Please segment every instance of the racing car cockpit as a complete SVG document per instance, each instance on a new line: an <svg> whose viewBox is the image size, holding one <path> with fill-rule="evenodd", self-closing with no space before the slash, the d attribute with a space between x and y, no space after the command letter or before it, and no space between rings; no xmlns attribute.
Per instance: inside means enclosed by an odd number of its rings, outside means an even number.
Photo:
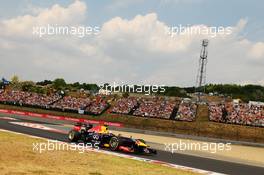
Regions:
<svg viewBox="0 0 264 175"><path fill-rule="evenodd" d="M77 131L81 131L79 132L83 133L87 132L94 127L93 126L92 124L88 124L88 125L85 123L83 123L79 122L75 124L73 129Z"/></svg>

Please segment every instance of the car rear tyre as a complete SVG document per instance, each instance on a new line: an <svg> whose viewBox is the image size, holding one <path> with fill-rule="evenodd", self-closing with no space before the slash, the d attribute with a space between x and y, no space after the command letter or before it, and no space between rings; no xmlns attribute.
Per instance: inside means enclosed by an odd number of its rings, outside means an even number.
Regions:
<svg viewBox="0 0 264 175"><path fill-rule="evenodd" d="M76 131L73 130L69 132L68 137L69 141L73 142L77 142L79 140L80 136L80 134Z"/></svg>
<svg viewBox="0 0 264 175"><path fill-rule="evenodd" d="M118 149L119 145L119 139L116 137L112 137L109 142L110 149L113 151L116 151Z"/></svg>

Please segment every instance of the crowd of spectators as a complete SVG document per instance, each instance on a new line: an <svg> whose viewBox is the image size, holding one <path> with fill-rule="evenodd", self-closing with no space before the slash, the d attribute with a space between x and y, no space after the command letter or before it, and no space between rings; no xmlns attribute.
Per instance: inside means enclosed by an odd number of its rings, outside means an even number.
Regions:
<svg viewBox="0 0 264 175"><path fill-rule="evenodd" d="M64 112L64 110L79 111L77 110L82 109L84 110L87 106L91 104L91 100L88 98L78 98L70 96L66 96L64 97L60 100L54 103L51 107L51 108L63 110Z"/></svg>
<svg viewBox="0 0 264 175"><path fill-rule="evenodd" d="M44 108L49 108L49 106L53 103L57 101L61 98L60 96L55 94L51 95L47 95L35 93L31 93L31 95L23 99L22 102L25 105L34 106Z"/></svg>
<svg viewBox="0 0 264 175"><path fill-rule="evenodd" d="M7 103L15 104L19 104L21 105L23 104L23 100L30 96L31 94L30 92L18 91L13 90L11 91L6 91L1 93L0 96L0 102Z"/></svg>
<svg viewBox="0 0 264 175"><path fill-rule="evenodd" d="M173 112L176 106L176 102L169 100L166 99L162 97L155 97L151 98L143 98L139 99L139 106L133 113L133 115L137 116L148 117L159 118L170 119Z"/></svg>
<svg viewBox="0 0 264 175"><path fill-rule="evenodd" d="M224 116L223 112L224 113L228 112L223 110L226 108L224 108L224 104L218 103L212 103L210 104L209 105L209 120L217 122L224 122L224 118L226 118L226 113Z"/></svg>
<svg viewBox="0 0 264 175"><path fill-rule="evenodd" d="M169 119L174 119L182 121L194 121L196 117L197 105L190 101L183 101L178 105L177 101L162 97L129 97L118 99L111 109L111 113L128 114L136 116ZM12 90L8 91L0 91L0 102L5 103L19 105L26 105L44 108L49 108L66 111L76 111L83 110L85 113L98 115L104 112L109 106L107 99L99 95L91 97L87 97L83 98L79 97L65 96L63 98L59 95L53 94L49 95L39 94L37 93ZM244 125L257 126L264 126L264 105L260 105L247 103L241 103L228 102L224 103L209 103L209 120L211 121ZM176 114L176 109L178 110Z"/></svg>
<svg viewBox="0 0 264 175"><path fill-rule="evenodd" d="M164 97L141 98L140 98L132 97L130 97L126 98L120 98L112 108L111 112L113 113L126 114L131 114L135 116L150 117L154 118L173 119L185 121L192 121L195 119L197 106L195 103L189 102L182 102L179 107L179 102L177 104L177 101L164 98ZM175 117L175 116L177 111L177 117ZM178 113L177 108L179 108Z"/></svg>
<svg viewBox="0 0 264 175"><path fill-rule="evenodd" d="M11 91L0 92L0 101L1 103L5 103L19 105L30 106L35 107L46 108L46 109L50 108L58 110L67 111L78 112L76 111L82 110L90 114L94 114L96 115L100 114L105 110L107 109L108 105L108 104L101 96L97 96L96 95L94 99L88 98L84 98L68 96L64 96L63 98L59 95L55 94L49 95L40 94L32 92L18 91L13 90Z"/></svg>
<svg viewBox="0 0 264 175"><path fill-rule="evenodd" d="M138 105L138 101L136 97L127 97L129 98L124 98L118 99L116 103L111 110L112 113L124 114L128 114Z"/></svg>
<svg viewBox="0 0 264 175"><path fill-rule="evenodd" d="M194 121L196 117L197 107L197 105L196 104L189 101L190 102L182 101L180 105L179 106L177 114L175 118L176 120L185 121Z"/></svg>
<svg viewBox="0 0 264 175"><path fill-rule="evenodd" d="M85 111L91 114L99 115L100 114L104 112L109 106L106 100L105 100L99 95L97 95L90 105L86 107Z"/></svg>
<svg viewBox="0 0 264 175"><path fill-rule="evenodd" d="M257 126L264 126L264 105L254 105L246 103L234 103L228 102L230 103L218 104L210 104L209 107L209 119L212 121L228 123L244 125Z"/></svg>

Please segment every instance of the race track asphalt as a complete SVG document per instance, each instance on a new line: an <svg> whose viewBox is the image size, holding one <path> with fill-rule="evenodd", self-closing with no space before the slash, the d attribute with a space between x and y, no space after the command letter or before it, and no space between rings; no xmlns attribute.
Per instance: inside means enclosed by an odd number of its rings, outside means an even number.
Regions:
<svg viewBox="0 0 264 175"><path fill-rule="evenodd" d="M157 155L153 156L147 156L139 155L139 157L149 158L150 159L162 161L179 165L191 167L200 169L210 171L227 174L242 175L264 175L264 168L262 167L253 166L218 160L199 157L183 154L175 153L173 154L169 152L159 150ZM0 129L3 129L17 132L45 138L50 139L61 141L68 142L66 133L64 134L53 132L37 129L11 124L9 120L4 120L0 118ZM39 121L34 121L34 123L57 125L53 123L49 122L50 123ZM17 121L28 122L32 120L26 120L21 118Z"/></svg>

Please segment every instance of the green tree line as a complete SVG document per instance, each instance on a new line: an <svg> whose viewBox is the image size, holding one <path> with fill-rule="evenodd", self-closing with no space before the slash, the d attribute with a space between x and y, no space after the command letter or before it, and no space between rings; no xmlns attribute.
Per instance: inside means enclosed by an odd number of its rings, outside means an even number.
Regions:
<svg viewBox="0 0 264 175"><path fill-rule="evenodd" d="M45 80L37 82L29 81L20 81L18 76L13 76L11 80L11 85L10 83L11 88L26 91L41 93L47 93L53 91L65 90L74 91L82 89L96 92L101 88L96 84L92 84L76 82L74 83L68 83L62 78L57 78L54 80ZM256 101L264 101L264 87L259 85L251 85L223 84L208 84L203 88L207 94L212 93L224 96L228 96L234 98L238 98L246 102L251 100ZM190 94L195 92L195 87L183 87L185 88L174 86L165 86L165 91L159 91L156 93L152 93L152 95L162 95L167 96L186 97ZM0 86L3 84L0 82Z"/></svg>

